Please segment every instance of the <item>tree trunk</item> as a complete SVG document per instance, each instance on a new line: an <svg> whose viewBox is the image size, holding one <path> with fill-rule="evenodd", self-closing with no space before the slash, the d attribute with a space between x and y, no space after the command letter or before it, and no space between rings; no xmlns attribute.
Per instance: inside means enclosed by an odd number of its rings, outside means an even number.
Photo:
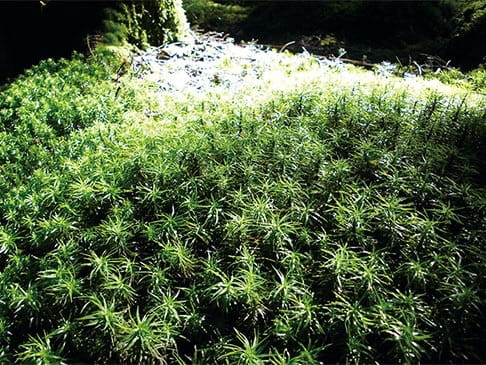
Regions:
<svg viewBox="0 0 486 365"><path fill-rule="evenodd" d="M120 15L119 19L125 27L126 31L126 40L131 43L144 47L149 44L156 45L182 39L189 35L189 28L182 5L181 0L130 0L124 2L120 8Z"/></svg>

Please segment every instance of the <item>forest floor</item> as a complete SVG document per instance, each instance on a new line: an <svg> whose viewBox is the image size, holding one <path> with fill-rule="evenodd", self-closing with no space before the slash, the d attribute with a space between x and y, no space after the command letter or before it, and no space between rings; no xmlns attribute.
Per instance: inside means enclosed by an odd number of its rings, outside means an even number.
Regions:
<svg viewBox="0 0 486 365"><path fill-rule="evenodd" d="M461 363L484 363L483 328L485 293L486 192L483 183L486 173L486 100L480 82L441 83L442 71L428 79L383 62L369 70L335 59L273 50L254 44L238 45L223 36L212 33L195 37L192 43L173 43L137 52L130 62L107 49L97 49L90 58L78 54L69 60L44 60L0 91L0 255L0 363L176 363L180 364Z"/></svg>

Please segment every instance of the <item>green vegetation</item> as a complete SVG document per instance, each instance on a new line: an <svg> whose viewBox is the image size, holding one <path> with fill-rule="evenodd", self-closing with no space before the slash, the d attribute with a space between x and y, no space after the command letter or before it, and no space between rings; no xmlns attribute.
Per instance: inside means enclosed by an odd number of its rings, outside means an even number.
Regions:
<svg viewBox="0 0 486 365"><path fill-rule="evenodd" d="M200 27L204 29L210 29L230 33L234 33L238 32L238 27L246 21L251 11L252 7L244 6L236 4L224 4L208 0L184 0L183 3L186 14L190 24L194 27Z"/></svg>
<svg viewBox="0 0 486 365"><path fill-rule="evenodd" d="M268 77L234 95L165 95L147 81L138 81L129 73L122 77L118 58L98 52L95 57L43 62L0 92L0 117L0 362L42 363L81 362L151 363L310 364L319 362L483 362L484 260L486 194L484 187L486 152L486 98L467 89L446 86L435 80L389 78L356 69L345 71L324 67L309 59L283 55ZM290 78L297 86L288 88Z"/></svg>
<svg viewBox="0 0 486 365"><path fill-rule="evenodd" d="M105 41L108 45L119 44L125 42L136 45L140 47L145 47L151 44L159 44L167 42L175 41L188 36L189 30L182 4L180 0L170 0L144 1L131 0L122 2L118 7L108 10L108 17L105 21Z"/></svg>
<svg viewBox="0 0 486 365"><path fill-rule="evenodd" d="M31 175L38 168L55 166L58 161L61 146L70 134L97 122L113 122L119 120L122 112L127 106L125 101L118 101L114 98L116 85L112 80L113 72L120 62L113 56L103 57L103 62L97 57L87 59L83 55L75 54L71 61L63 60L58 62L47 60L29 70L14 83L5 87L1 94L0 103L1 132L0 169L2 177L0 188L2 195Z"/></svg>
<svg viewBox="0 0 486 365"><path fill-rule="evenodd" d="M425 72L424 77L431 79L437 79L445 83L456 86L486 95L486 71L483 66L468 72L464 73L456 69L444 70L439 71L441 72Z"/></svg>
<svg viewBox="0 0 486 365"><path fill-rule="evenodd" d="M486 36L486 5L483 1L476 0L465 2L459 2L458 7L461 10L456 14L455 21L456 26L453 38L449 46L449 50L451 53L455 52L459 61L469 68L475 68L478 63L486 64L486 46L483 41Z"/></svg>

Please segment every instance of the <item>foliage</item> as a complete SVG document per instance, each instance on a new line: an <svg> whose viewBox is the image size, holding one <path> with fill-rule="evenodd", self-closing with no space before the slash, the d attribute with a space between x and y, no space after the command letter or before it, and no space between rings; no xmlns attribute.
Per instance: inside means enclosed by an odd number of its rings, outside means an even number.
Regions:
<svg viewBox="0 0 486 365"><path fill-rule="evenodd" d="M486 18L486 6L482 1L474 0L461 5L461 18L459 22L460 31L465 32L474 30L479 24L484 23L484 19Z"/></svg>
<svg viewBox="0 0 486 365"><path fill-rule="evenodd" d="M486 71L483 64L470 71L465 71L449 66L450 61L446 62L438 56L424 55L425 60L422 62L410 59L408 65L399 64L392 64L388 62L383 62L374 67L376 73L381 74L391 74L404 77L411 77L422 76L428 80L440 80L442 83L458 87L464 90L468 90L485 95L486 93Z"/></svg>
<svg viewBox="0 0 486 365"><path fill-rule="evenodd" d="M482 1L476 1L460 2L460 10L455 16L456 26L452 39L449 45L449 51L456 55L456 59L469 69L475 68L477 64L486 62L486 46L483 40L486 36L486 4Z"/></svg>
<svg viewBox="0 0 486 365"><path fill-rule="evenodd" d="M145 1L130 0L122 2L118 8L108 12L108 17L105 23L106 32L109 39L113 39L115 45L122 39L130 43L144 48L150 44L159 44L179 40L184 37L188 37L188 26L182 5L181 0L167 0Z"/></svg>
<svg viewBox="0 0 486 365"><path fill-rule="evenodd" d="M229 32L234 32L247 18L251 9L242 5L234 4L222 4L208 0L185 0L183 4L189 23L194 27L201 27L205 29L217 29L218 31Z"/></svg>
<svg viewBox="0 0 486 365"><path fill-rule="evenodd" d="M456 69L445 70L441 70L440 72L432 74L426 74L426 77L435 78L445 83L458 86L469 89L473 91L483 93L481 94L486 94L486 71L482 65L480 67L468 72L464 73Z"/></svg>
<svg viewBox="0 0 486 365"><path fill-rule="evenodd" d="M71 61L46 61L1 92L2 182L0 208L0 353L3 362L229 363L256 364L339 362L482 362L484 294L485 191L483 185L486 151L485 100L478 95L463 93L449 95L437 88L415 94L394 78L382 84L380 75L327 70L336 83L308 82L304 89L275 95L267 101L244 106L216 97L168 102L157 110L129 78L111 82L117 61L100 56L98 60L76 57ZM355 80L379 80L357 88Z"/></svg>

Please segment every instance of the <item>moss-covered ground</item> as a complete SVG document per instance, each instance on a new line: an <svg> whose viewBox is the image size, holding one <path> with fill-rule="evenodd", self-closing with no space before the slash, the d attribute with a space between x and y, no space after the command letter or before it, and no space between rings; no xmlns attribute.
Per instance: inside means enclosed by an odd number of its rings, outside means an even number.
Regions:
<svg viewBox="0 0 486 365"><path fill-rule="evenodd" d="M214 88L203 93L162 91L158 80L137 76L116 56L99 51L92 57L75 56L70 60L44 61L0 91L0 362L39 363L184 363L259 364L471 362L484 362L484 247L486 236L486 192L484 188L486 152L486 97L466 79L452 85L417 77L406 78L336 64L323 64L310 57L271 53L272 62L256 66L260 76L246 81L235 93L215 82ZM220 73L249 61L229 60L221 63Z"/></svg>

